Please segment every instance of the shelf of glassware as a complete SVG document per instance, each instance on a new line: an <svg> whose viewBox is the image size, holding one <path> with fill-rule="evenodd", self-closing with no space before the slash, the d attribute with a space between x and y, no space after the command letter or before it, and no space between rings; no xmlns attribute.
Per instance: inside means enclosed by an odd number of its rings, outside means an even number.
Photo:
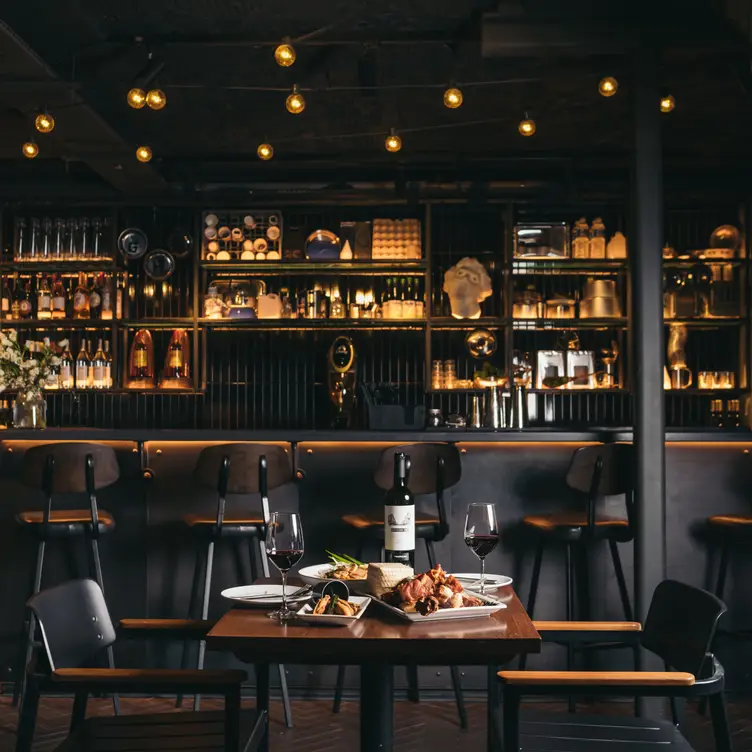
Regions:
<svg viewBox="0 0 752 752"><path fill-rule="evenodd" d="M426 325L425 319L368 319L362 318L354 319L350 318L334 319L330 318L312 319L299 318L291 319L255 319L204 318L197 320L200 326L207 329L222 330L265 330L272 331L352 329L357 330L377 330L422 331Z"/></svg>
<svg viewBox="0 0 752 752"><path fill-rule="evenodd" d="M120 322L113 319L22 319L14 320L0 320L0 328L12 328L16 327L49 331L53 330L60 331L76 329L93 330L109 329L115 324Z"/></svg>
<svg viewBox="0 0 752 752"><path fill-rule="evenodd" d="M578 259L570 258L548 259L536 259L514 258L512 264L512 271L513 275L555 274L597 275L619 273L627 270L627 260L602 259Z"/></svg>
<svg viewBox="0 0 752 752"><path fill-rule="evenodd" d="M583 330L604 330L608 329L617 330L624 330L628 328L628 319L624 317L610 317L608 318L594 318L584 319L580 318L540 319L514 319L512 323L514 331L560 331Z"/></svg>
<svg viewBox="0 0 752 752"><path fill-rule="evenodd" d="M101 260L83 261L35 262L14 262L4 261L0 262L0 274L15 273L61 274L92 273L100 272L105 273L114 273L124 271L118 267L114 259L99 259Z"/></svg>
<svg viewBox="0 0 752 752"><path fill-rule="evenodd" d="M404 276L423 276L426 269L426 262L362 261L319 262L295 261L288 262L266 261L232 262L213 262L201 261L200 267L213 273L244 274L253 276L278 275L311 275L322 274L339 275L356 274L362 276L379 276L393 274Z"/></svg>
<svg viewBox="0 0 752 752"><path fill-rule="evenodd" d="M433 330L472 330L477 328L498 329L502 328L507 325L508 321L506 318L498 317L482 317L475 319L459 319L451 317L430 317L429 322Z"/></svg>

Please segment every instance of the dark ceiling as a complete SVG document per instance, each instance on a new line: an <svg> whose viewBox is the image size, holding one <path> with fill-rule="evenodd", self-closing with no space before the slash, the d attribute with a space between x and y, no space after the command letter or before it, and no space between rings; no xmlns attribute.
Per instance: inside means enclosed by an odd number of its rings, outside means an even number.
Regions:
<svg viewBox="0 0 752 752"><path fill-rule="evenodd" d="M629 47L619 47L633 29L653 32L648 43L660 46L660 81L677 99L677 110L661 119L667 162L679 166L691 163L747 169L752 159L752 80L747 39L723 8L701 0L681 3L681 18L673 15L678 3L555 2L551 0L503 3L475 0L332 1L154 0L18 0L0 12L6 28L0 31L0 192L54 189L134 192L191 191L198 187L289 180L377 180L418 173L438 179L473 174L500 180L521 180L552 171L625 169L631 140ZM491 58L481 41L486 15L500 11L503 24L523 29L540 23L570 25L581 35L574 48L541 51L521 46ZM124 95L146 59L147 47L166 64L158 80L168 97L168 106L160 112L129 109ZM20 145L31 132L34 110L45 105L57 116L55 134L37 137L41 155L32 162L21 157ZM274 44L283 37L307 37L296 44L298 60L284 70L273 61ZM285 112L284 99L294 82L303 87L308 107L299 117ZM453 78L463 87L465 102L459 110L442 106L442 87ZM596 93L600 76L616 74L622 86L617 96L606 100ZM392 126L401 132L405 148L395 156L384 151L384 136ZM516 125L526 110L535 118L539 130L533 138L521 138ZM255 151L261 140L271 141L277 153L270 163L259 162ZM138 144L150 144L155 156L150 165L137 164L134 153Z"/></svg>

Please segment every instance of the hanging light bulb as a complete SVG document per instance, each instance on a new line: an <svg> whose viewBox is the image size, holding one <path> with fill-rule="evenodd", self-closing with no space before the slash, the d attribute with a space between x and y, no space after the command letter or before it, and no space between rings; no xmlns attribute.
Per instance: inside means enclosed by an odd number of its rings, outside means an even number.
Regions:
<svg viewBox="0 0 752 752"><path fill-rule="evenodd" d="M455 86L451 86L444 90L443 99L444 106L450 109L455 109L460 107L463 102L463 95L461 90Z"/></svg>
<svg viewBox="0 0 752 752"><path fill-rule="evenodd" d="M22 145L22 152L24 156L28 159L34 159L38 155L39 151L38 146L35 141L31 140L26 142Z"/></svg>
<svg viewBox="0 0 752 752"><path fill-rule="evenodd" d="M152 110L162 110L166 105L167 101L165 93L160 89L151 89L146 95L146 103Z"/></svg>
<svg viewBox="0 0 752 752"><path fill-rule="evenodd" d="M298 114L302 113L306 105L303 95L299 92L298 85L294 84L292 93L286 98L286 109L293 114Z"/></svg>
<svg viewBox="0 0 752 752"><path fill-rule="evenodd" d="M136 152L136 156L137 160L143 163L149 162L152 158L153 154L152 149L148 146L142 145L137 148Z"/></svg>
<svg viewBox="0 0 752 752"><path fill-rule="evenodd" d="M267 161L273 158L274 150L271 144L267 143L261 143L257 149L257 154L260 159L264 161Z"/></svg>
<svg viewBox="0 0 752 752"><path fill-rule="evenodd" d="M668 113L672 112L675 108L676 104L675 99L671 94L665 94L661 96L660 103L660 109L662 113Z"/></svg>
<svg viewBox="0 0 752 752"><path fill-rule="evenodd" d="M399 152L402 147L402 140L397 134L393 127L385 140L385 148L388 152L393 153Z"/></svg>
<svg viewBox="0 0 752 752"><path fill-rule="evenodd" d="M525 113L525 118L520 121L518 128L519 133L523 136L528 137L533 136L536 131L536 124L533 119L528 117L527 113Z"/></svg>
<svg viewBox="0 0 752 752"><path fill-rule="evenodd" d="M142 88L134 87L128 91L127 98L127 102L129 106L135 109L140 109L144 107L146 103L146 94Z"/></svg>
<svg viewBox="0 0 752 752"><path fill-rule="evenodd" d="M277 64L282 67L289 67L293 65L296 59L296 52L290 41L290 37L285 37L282 42L282 43L277 46L274 53L274 58Z"/></svg>
<svg viewBox="0 0 752 752"><path fill-rule="evenodd" d="M608 76L601 79L599 83L598 90L601 95L605 97L611 97L617 93L619 84L617 80L613 77Z"/></svg>
<svg viewBox="0 0 752 752"><path fill-rule="evenodd" d="M37 115L35 119L35 127L38 132L45 134L52 132L55 126L55 120L52 115L45 111Z"/></svg>

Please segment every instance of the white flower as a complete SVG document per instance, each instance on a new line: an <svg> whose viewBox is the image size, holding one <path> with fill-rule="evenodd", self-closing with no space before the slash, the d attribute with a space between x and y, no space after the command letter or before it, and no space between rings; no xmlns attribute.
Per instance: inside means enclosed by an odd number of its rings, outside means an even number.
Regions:
<svg viewBox="0 0 752 752"><path fill-rule="evenodd" d="M69 340L67 339L63 339L58 342L58 346L62 349L66 349L69 345Z"/></svg>

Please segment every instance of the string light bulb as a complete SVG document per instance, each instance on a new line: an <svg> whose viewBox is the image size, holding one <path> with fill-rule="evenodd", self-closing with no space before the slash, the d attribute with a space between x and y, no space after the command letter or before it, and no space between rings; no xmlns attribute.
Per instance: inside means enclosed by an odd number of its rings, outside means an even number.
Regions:
<svg viewBox="0 0 752 752"><path fill-rule="evenodd" d="M599 83L598 90L602 96L607 98L613 96L617 93L619 84L616 78L608 76L601 79Z"/></svg>
<svg viewBox="0 0 752 752"><path fill-rule="evenodd" d="M55 120L52 115L45 111L37 115L35 119L35 127L38 132L45 134L52 132L55 126Z"/></svg>
<svg viewBox="0 0 752 752"><path fill-rule="evenodd" d="M444 91L443 98L444 106L450 109L457 109L463 104L463 95L461 90L455 86L450 86Z"/></svg>
<svg viewBox="0 0 752 752"><path fill-rule="evenodd" d="M24 156L28 159L33 159L38 156L39 150L38 146L35 141L31 140L26 142L22 145L22 152Z"/></svg>
<svg viewBox="0 0 752 752"><path fill-rule="evenodd" d="M531 118L528 117L527 112L524 119L520 121L518 128L519 133L523 136L528 137L533 136L536 132L537 127L535 121Z"/></svg>
<svg viewBox="0 0 752 752"><path fill-rule="evenodd" d="M385 148L388 152L393 153L399 152L402 147L402 140L397 134L393 127L385 140Z"/></svg>
<svg viewBox="0 0 752 752"><path fill-rule="evenodd" d="M306 105L303 95L299 92L298 85L294 84L292 93L286 98L286 109L293 114L298 114L302 113Z"/></svg>
<svg viewBox="0 0 752 752"><path fill-rule="evenodd" d="M296 60L296 52L290 41L289 37L286 37L276 48L274 52L274 58L277 64L281 67L289 67L293 65Z"/></svg>
<svg viewBox="0 0 752 752"><path fill-rule="evenodd" d="M146 103L146 94L142 88L134 87L128 91L127 98L127 102L129 106L135 109L140 109L144 107Z"/></svg>
<svg viewBox="0 0 752 752"><path fill-rule="evenodd" d="M672 112L675 108L676 104L675 99L671 94L664 94L660 100L660 109L662 113L668 113Z"/></svg>
<svg viewBox="0 0 752 752"><path fill-rule="evenodd" d="M160 89L151 89L146 95L146 103L152 110L162 110L166 105L167 101L165 93Z"/></svg>
<svg viewBox="0 0 752 752"><path fill-rule="evenodd" d="M257 154L260 159L264 161L271 160L274 154L274 150L271 144L267 143L261 143L257 149Z"/></svg>
<svg viewBox="0 0 752 752"><path fill-rule="evenodd" d="M153 154L152 150L149 146L143 145L136 148L136 157L138 161L144 163L148 163L152 158Z"/></svg>

